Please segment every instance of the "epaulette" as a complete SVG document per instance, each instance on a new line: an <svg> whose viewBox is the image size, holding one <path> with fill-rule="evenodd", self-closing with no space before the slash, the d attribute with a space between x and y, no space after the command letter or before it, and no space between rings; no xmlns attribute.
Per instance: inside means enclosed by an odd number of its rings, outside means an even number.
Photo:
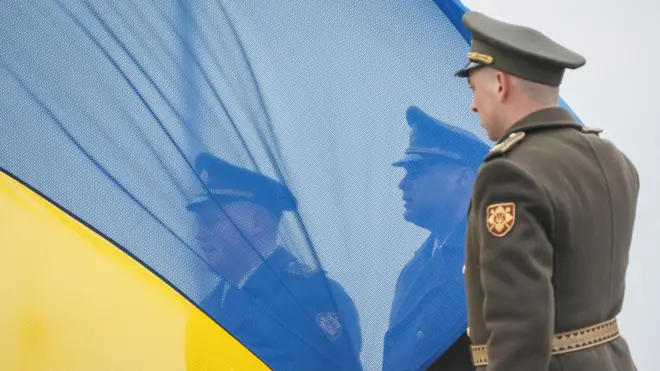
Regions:
<svg viewBox="0 0 660 371"><path fill-rule="evenodd" d="M583 127L582 130L583 133L594 134L598 135L599 134L603 132L603 130L599 128L585 127Z"/></svg>
<svg viewBox="0 0 660 371"><path fill-rule="evenodd" d="M297 276L306 277L311 277L315 273L315 269L309 266L298 261L292 261L286 266L284 270L289 273Z"/></svg>
<svg viewBox="0 0 660 371"><path fill-rule="evenodd" d="M492 147L487 157L489 158L504 154L509 151L523 140L526 134L522 132L515 132L509 135L509 137L500 143Z"/></svg>

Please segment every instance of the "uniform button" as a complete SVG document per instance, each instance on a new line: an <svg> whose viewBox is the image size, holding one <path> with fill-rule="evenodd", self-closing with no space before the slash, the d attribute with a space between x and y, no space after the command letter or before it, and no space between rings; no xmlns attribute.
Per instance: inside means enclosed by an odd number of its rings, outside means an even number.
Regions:
<svg viewBox="0 0 660 371"><path fill-rule="evenodd" d="M424 335L423 330L422 332L421 330L417 332L417 339L420 340L424 337Z"/></svg>
<svg viewBox="0 0 660 371"><path fill-rule="evenodd" d="M466 331L468 338L470 335L470 328L468 327Z"/></svg>
<svg viewBox="0 0 660 371"><path fill-rule="evenodd" d="M463 264L462 273L465 274L466 266L464 265Z"/></svg>

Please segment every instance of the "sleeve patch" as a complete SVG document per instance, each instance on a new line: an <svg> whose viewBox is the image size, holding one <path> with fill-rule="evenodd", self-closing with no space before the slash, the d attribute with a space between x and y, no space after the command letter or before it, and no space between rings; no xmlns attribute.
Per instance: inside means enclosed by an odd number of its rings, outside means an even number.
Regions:
<svg viewBox="0 0 660 371"><path fill-rule="evenodd" d="M488 231L495 237L503 237L511 231L515 223L515 204L511 202L507 203L499 203L488 206L486 216L487 220L486 221Z"/></svg>

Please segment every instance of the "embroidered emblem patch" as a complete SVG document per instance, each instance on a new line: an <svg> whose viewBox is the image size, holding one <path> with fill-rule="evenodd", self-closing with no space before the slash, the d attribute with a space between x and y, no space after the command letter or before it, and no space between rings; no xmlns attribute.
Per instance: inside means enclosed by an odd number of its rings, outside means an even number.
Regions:
<svg viewBox="0 0 660 371"><path fill-rule="evenodd" d="M515 203L500 203L488 206L487 211L487 228L492 235L496 237L503 237L512 229L515 223Z"/></svg>
<svg viewBox="0 0 660 371"><path fill-rule="evenodd" d="M339 318L338 314L334 312L328 313L321 313L317 314L316 319L319 326L329 340L335 340L340 337L342 331L342 327Z"/></svg>

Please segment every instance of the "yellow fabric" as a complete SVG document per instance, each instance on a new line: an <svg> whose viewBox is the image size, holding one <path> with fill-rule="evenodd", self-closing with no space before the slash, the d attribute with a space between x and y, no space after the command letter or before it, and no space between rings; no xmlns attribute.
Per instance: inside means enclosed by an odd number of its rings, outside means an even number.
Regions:
<svg viewBox="0 0 660 371"><path fill-rule="evenodd" d="M185 370L267 370L266 366L219 326L164 282L118 248L9 176L0 171L0 279L0 370L52 371Z"/></svg>

